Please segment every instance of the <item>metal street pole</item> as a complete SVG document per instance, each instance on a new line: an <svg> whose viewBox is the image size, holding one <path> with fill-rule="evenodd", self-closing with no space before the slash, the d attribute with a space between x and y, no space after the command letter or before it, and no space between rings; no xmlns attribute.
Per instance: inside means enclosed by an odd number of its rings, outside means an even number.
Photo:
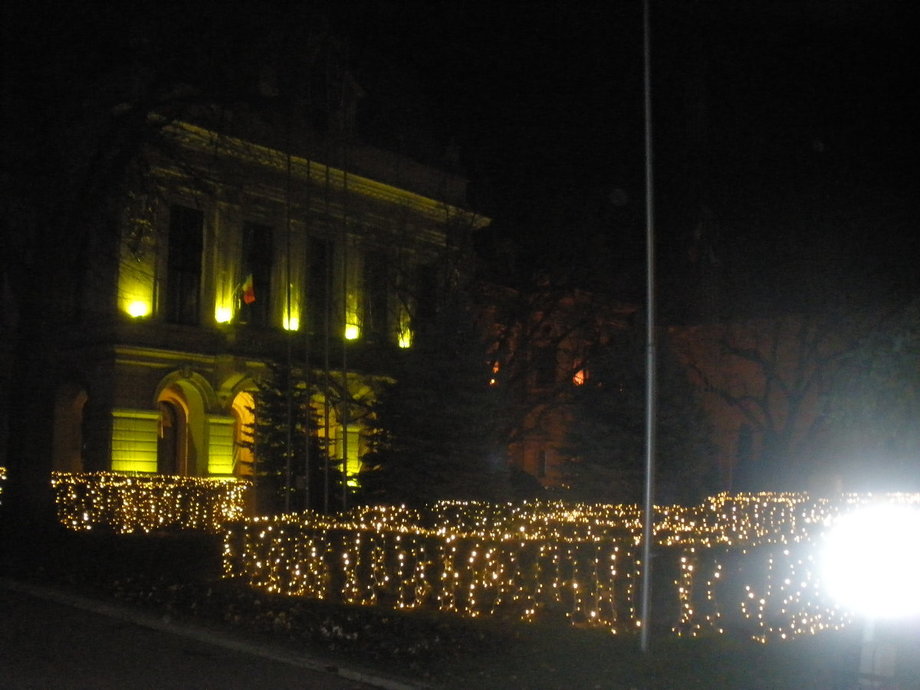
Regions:
<svg viewBox="0 0 920 690"><path fill-rule="evenodd" d="M646 387L645 489L644 498L641 605L640 612L640 648L643 653L648 652L651 614L651 584L654 507L656 392L655 285L655 261L653 183L651 75L650 44L650 0L643 0L644 113L645 119L645 157L647 300Z"/></svg>

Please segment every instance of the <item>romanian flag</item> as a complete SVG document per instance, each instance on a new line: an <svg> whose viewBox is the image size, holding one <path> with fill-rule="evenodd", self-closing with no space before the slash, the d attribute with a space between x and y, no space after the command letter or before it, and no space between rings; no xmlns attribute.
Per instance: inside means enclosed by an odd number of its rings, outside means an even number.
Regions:
<svg viewBox="0 0 920 690"><path fill-rule="evenodd" d="M252 304L256 299L254 288L254 282L252 273L250 273L242 284L242 299L245 304Z"/></svg>

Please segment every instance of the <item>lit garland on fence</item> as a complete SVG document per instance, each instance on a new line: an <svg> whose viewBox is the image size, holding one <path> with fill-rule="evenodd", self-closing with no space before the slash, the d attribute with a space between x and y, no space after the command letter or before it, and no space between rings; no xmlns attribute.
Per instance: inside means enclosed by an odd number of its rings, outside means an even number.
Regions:
<svg viewBox="0 0 920 690"><path fill-rule="evenodd" d="M334 516L309 513L242 519L246 481L103 473L81 474L54 473L52 477L61 523L78 531L104 524L121 533L174 527L212 531L224 530L224 573L270 592L400 609L429 608L470 617L497 615L525 620L566 620L569 624L602 627L614 634L637 629L642 515L638 506L571 504L548 502L513 504L440 502L424 513L400 507L370 506ZM658 506L654 525L656 577L672 577L670 590L662 581L653 588L659 617L673 620L672 631L678 635L720 634L726 629L745 630L757 642L785 640L847 625L852 619L825 601L812 552L815 543L840 512L877 500L920 505L920 494L865 495L847 494L833 502L798 493L718 494L697 507Z"/></svg>
<svg viewBox="0 0 920 690"><path fill-rule="evenodd" d="M224 575L240 578L256 587L283 594L403 609L424 607L471 617L494 615L530 620L564 619L572 624L603 627L615 633L635 630L638 624L638 586L640 578L641 510L636 506L593 505L553 502L514 504L440 502L424 513L386 506L363 507L332 517L310 513L251 519L230 527L225 536ZM748 630L752 638L762 642L796 637L846 625L850 618L825 601L810 553L814 544L841 509L873 498L848 494L839 503L791 493L720 494L695 507L656 507L655 536L656 578L672 577L670 589L661 582L655 595L658 614L673 621L672 630L679 635L719 634L729 627ZM920 503L920 495L904 494L892 500Z"/></svg>
<svg viewBox="0 0 920 690"><path fill-rule="evenodd" d="M446 525L425 527L407 522L410 512L396 509L383 513L380 508L350 513L339 523L315 514L255 519L228 528L224 552L225 576L244 578L253 585L271 592L336 600L351 604L384 605L402 609L427 607L471 617L503 614L533 621L539 614L564 616L575 622L607 625L616 631L617 616L635 617L631 598L638 571L618 571L618 562L623 551L636 552L631 537L622 536L619 543L595 541L580 542L536 538L520 531L488 534L479 523L479 529L465 533L454 532ZM469 504L472 510L485 508L478 504Z"/></svg>
<svg viewBox="0 0 920 690"><path fill-rule="evenodd" d="M58 518L65 527L79 531L89 530L97 526L105 526L119 533L148 532L159 529L173 528L220 532L227 522L243 518L245 495L250 483L245 481L177 476L149 475L127 475L108 472L88 473L71 473L53 472L51 481L55 494Z"/></svg>
<svg viewBox="0 0 920 690"><path fill-rule="evenodd" d="M0 465L0 502L2 502L3 486L5 482L6 478L6 468Z"/></svg>

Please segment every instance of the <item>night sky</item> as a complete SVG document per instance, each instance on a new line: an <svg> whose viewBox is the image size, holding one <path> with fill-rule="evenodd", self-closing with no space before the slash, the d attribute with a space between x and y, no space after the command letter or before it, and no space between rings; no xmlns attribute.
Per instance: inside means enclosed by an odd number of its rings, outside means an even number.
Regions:
<svg viewBox="0 0 920 690"><path fill-rule="evenodd" d="M919 24L912 3L815 0L790 2L668 1L653 1L652 27L656 218L664 300L672 300L675 319L700 313L700 298L719 315L819 307L827 302L828 294L917 295L918 163L916 140L920 76L912 48ZM494 218L493 233L517 241L529 269L585 263L584 279L641 300L644 223L641 2L629 2L501 2L484 9L467 3L373 3L345 14L356 34L357 53L378 51L424 94L437 138L458 144L476 207Z"/></svg>
<svg viewBox="0 0 920 690"><path fill-rule="evenodd" d="M915 3L899 0L796 0L792 1L652 0L652 69L656 220L662 303L674 320L823 308L829 295L901 300L920 294L917 230L920 211L917 136L920 71L912 50L919 25ZM61 58L63 69L106 66L107 40L129 51L136 45L175 61L178 77L198 66L181 62L208 53L188 47L217 39L221 50L245 56L276 48L275 35L286 35L292 51L322 10L342 38L346 57L364 91L359 118L360 133L373 143L462 171L469 177L471 206L495 220L480 242L502 279L525 284L540 273L610 291L625 300L641 302L644 292L644 181L641 0L471 3L457 0L359 0L304 4L150 3L129 14L76 4L50 14L28 10L37 3L20 3L41 46L7 22L7 37L16 36L43 60L60 45L54 31L97 55ZM153 41L142 41L146 23L160 32Z"/></svg>

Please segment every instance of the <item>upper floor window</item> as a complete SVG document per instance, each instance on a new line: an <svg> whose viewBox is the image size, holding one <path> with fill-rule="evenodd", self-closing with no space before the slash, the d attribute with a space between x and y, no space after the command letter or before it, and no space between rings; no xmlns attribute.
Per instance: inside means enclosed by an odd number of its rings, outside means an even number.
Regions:
<svg viewBox="0 0 920 690"><path fill-rule="evenodd" d="M166 285L164 305L165 320L172 323L195 325L199 323L200 317L202 252L203 238L203 213L199 210L174 204L170 209Z"/></svg>
<svg viewBox="0 0 920 690"><path fill-rule="evenodd" d="M436 268L431 265L420 264L416 267L415 280L415 322L417 328L422 329L427 325L433 323L437 313L438 296L438 284Z"/></svg>
<svg viewBox="0 0 920 690"><path fill-rule="evenodd" d="M271 282L273 263L273 229L269 226L247 222L243 228L241 265L242 269L243 289L240 294L239 315L240 323L263 327L270 326Z"/></svg>
<svg viewBox="0 0 920 690"><path fill-rule="evenodd" d="M307 310L307 327L311 333L317 334L327 331L331 326L330 322L332 310L330 302L332 294L332 265L333 255L331 242L325 239L311 236L308 243Z"/></svg>
<svg viewBox="0 0 920 690"><path fill-rule="evenodd" d="M366 253L364 259L363 291L364 297L364 326L368 335L378 340L383 340L387 337L388 325L388 309L389 279L385 254L372 251Z"/></svg>

